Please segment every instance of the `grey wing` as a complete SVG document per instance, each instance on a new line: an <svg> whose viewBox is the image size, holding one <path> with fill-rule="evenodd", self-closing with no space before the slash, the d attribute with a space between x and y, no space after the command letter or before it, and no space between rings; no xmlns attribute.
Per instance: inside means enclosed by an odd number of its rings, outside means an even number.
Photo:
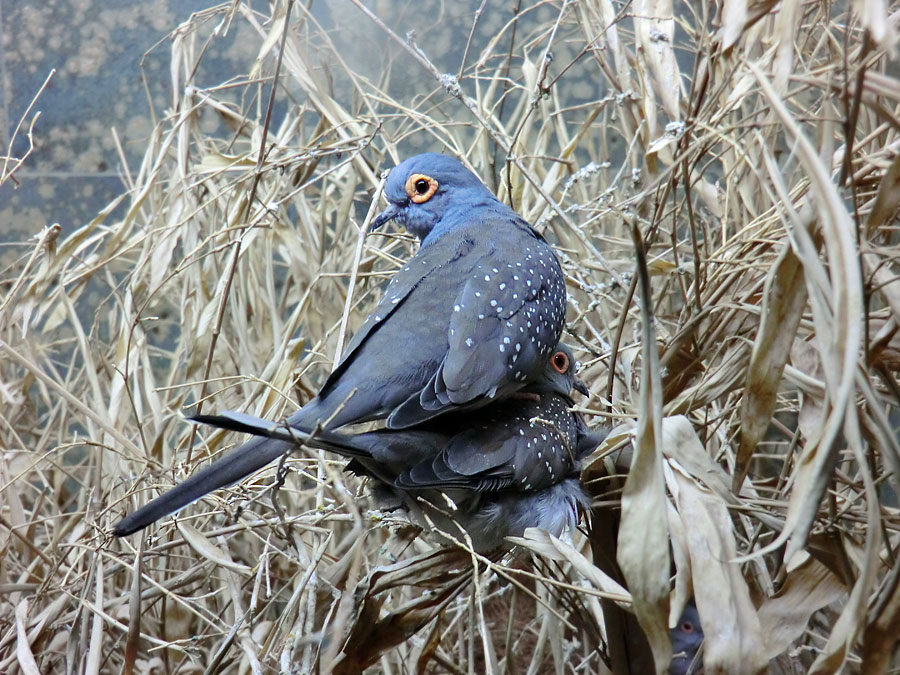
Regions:
<svg viewBox="0 0 900 675"><path fill-rule="evenodd" d="M360 329L356 331L344 351L341 361L326 380L319 393L320 398L330 390L354 359L362 345L372 333L383 325L386 320L391 317L434 266L434 261L430 260L428 254L415 256L393 276L376 308L368 315Z"/></svg>
<svg viewBox="0 0 900 675"><path fill-rule="evenodd" d="M524 491L541 490L569 477L576 465L575 448L577 441L576 419L568 409L568 401L564 397L547 394L542 397L539 404L525 405L517 398L500 403L497 414L480 415L473 427L459 433L450 440L445 449L430 460L419 463L397 479L401 487L460 488L483 492L495 492L513 488Z"/></svg>
<svg viewBox="0 0 900 675"><path fill-rule="evenodd" d="M412 396L392 413L387 423L390 428L404 428L436 416L455 406L485 403L499 394L503 396L523 386L542 368L561 335L565 320L566 296L564 276L552 249L531 233L512 225L512 241L506 244L500 236L471 269L467 279L454 300L448 330L448 350L434 375L418 396ZM525 250L523 260L512 260L504 252Z"/></svg>
<svg viewBox="0 0 900 675"><path fill-rule="evenodd" d="M513 476L514 468L509 465L516 455L517 439L509 435L503 436L496 435L492 438L483 433L464 433L456 436L446 448L435 456L419 463L400 474L397 479L398 487L409 489L440 488L445 489L457 488L481 492L495 492L511 487L514 482Z"/></svg>

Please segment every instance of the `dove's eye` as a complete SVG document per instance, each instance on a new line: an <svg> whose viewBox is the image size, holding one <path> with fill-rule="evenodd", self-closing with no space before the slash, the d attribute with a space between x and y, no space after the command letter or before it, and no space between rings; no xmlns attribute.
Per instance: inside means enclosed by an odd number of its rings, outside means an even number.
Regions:
<svg viewBox="0 0 900 675"><path fill-rule="evenodd" d="M563 351L558 351L553 356L551 360L551 365L558 373L563 374L567 372L569 368L569 360L567 355Z"/></svg>
<svg viewBox="0 0 900 675"><path fill-rule="evenodd" d="M411 174L407 180L405 188L408 196L412 202L421 204L427 201L434 195L438 188L438 182L433 178L424 174Z"/></svg>

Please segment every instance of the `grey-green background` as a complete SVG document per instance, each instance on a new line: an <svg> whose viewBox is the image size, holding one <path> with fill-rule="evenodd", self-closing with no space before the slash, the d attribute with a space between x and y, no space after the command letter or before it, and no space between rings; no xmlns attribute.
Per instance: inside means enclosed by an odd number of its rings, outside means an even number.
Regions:
<svg viewBox="0 0 900 675"><path fill-rule="evenodd" d="M40 110L34 129L35 149L12 180L0 186L0 259L9 259L9 249L51 223L59 223L66 233L83 224L125 189L124 174L137 172L153 125L164 116L171 95L169 70L171 43L167 35L194 13L216 5L213 0L0 0L0 155L5 155L17 124L24 118L24 125L12 145L12 156L21 156L28 146L26 128ZM439 68L457 73L479 1L447 3L436 0L371 0L365 3L402 37L412 31ZM376 80L402 57L383 35L349 0L302 2L340 50L345 62L353 71ZM213 39L194 82L200 87L212 86L248 72L259 45L259 37L248 33L246 22L237 20L226 38ZM517 15L516 52L536 37L528 29L560 11L551 3L488 1L473 38L469 64L503 25ZM434 83L415 65L413 74L429 82L391 81L390 88L402 87L414 95L433 89ZM576 99L597 97L595 78L580 81L572 77L584 91L568 91ZM246 0L244 4L264 18L272 11L265 0ZM51 71L56 72L28 115L26 110ZM221 12L208 20L209 32L222 18ZM121 143L125 162L115 145L113 128Z"/></svg>

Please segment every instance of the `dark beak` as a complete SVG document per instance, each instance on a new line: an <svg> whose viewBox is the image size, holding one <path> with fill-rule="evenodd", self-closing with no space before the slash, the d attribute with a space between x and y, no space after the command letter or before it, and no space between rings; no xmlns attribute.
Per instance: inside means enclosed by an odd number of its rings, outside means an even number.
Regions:
<svg viewBox="0 0 900 675"><path fill-rule="evenodd" d="M590 392L586 384L578 377L574 378L573 388L580 393L586 396L590 397Z"/></svg>
<svg viewBox="0 0 900 675"><path fill-rule="evenodd" d="M392 220L400 214L400 208L394 204L390 204L387 209L386 209L373 220L368 231L373 231L379 228L386 223Z"/></svg>

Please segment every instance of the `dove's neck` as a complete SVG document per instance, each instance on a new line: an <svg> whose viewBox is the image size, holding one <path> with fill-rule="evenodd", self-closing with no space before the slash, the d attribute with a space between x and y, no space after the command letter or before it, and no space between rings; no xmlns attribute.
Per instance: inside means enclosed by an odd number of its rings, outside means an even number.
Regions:
<svg viewBox="0 0 900 675"><path fill-rule="evenodd" d="M483 195L478 195L477 199L460 200L461 203L449 207L422 240L421 247L424 247L437 240L449 232L477 221L506 220L518 222L522 219L508 206L499 201L492 194L485 190Z"/></svg>

